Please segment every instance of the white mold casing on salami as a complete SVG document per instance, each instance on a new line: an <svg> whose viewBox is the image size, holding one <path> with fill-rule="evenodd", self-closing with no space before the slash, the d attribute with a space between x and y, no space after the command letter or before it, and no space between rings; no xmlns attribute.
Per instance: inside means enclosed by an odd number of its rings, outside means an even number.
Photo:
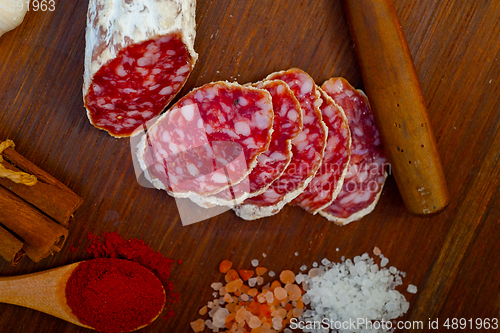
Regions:
<svg viewBox="0 0 500 333"><path fill-rule="evenodd" d="M195 18L196 0L90 0L88 6L83 94L87 115L92 124L98 128L108 131L110 135L117 137L126 137L132 135L137 128L160 113L181 89L191 72L198 57L194 49L195 31L196 25Z"/></svg>
<svg viewBox="0 0 500 333"><path fill-rule="evenodd" d="M302 113L300 105L295 96L287 84L280 80L268 80L249 85L257 88L266 90L270 92L272 98L274 114L273 132L270 145L268 150L258 156L256 166L248 176L248 179L237 184L212 196L204 197L190 197L191 200L203 208L211 208L216 205L223 206L233 206L241 203L247 198L256 196L261 194L277 179L281 176L292 159L292 140L302 131Z"/></svg>
<svg viewBox="0 0 500 333"><path fill-rule="evenodd" d="M263 193L247 199L241 204L232 208L238 216L246 220L253 220L277 214L285 205L297 197L308 185L314 177L321 165L327 141L328 129L322 120L321 112L319 108L322 102L314 80L305 72L295 67L289 70L271 74L266 79L271 80L275 79L285 81L294 93L300 104L303 114L303 128L299 135L292 140L292 149L293 155L292 160L282 175Z"/></svg>
<svg viewBox="0 0 500 333"><path fill-rule="evenodd" d="M271 96L267 91L251 87L244 87L236 83L222 82L214 82L195 89L183 97L155 122L149 129L138 145L137 159L146 179L150 181L156 188L165 190L171 195L178 198L186 198L213 195L245 179L255 166L259 155L268 149L272 135L273 115Z"/></svg>

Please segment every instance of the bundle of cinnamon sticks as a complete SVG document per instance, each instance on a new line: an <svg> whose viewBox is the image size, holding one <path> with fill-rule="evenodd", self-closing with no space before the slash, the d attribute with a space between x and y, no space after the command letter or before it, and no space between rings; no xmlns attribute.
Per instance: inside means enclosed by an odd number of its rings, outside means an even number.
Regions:
<svg viewBox="0 0 500 333"><path fill-rule="evenodd" d="M0 256L13 264L18 263L24 255L36 262L52 254L61 250L68 236L68 227L70 219L77 208L82 204L83 200L66 186L15 151L12 146L0 152L0 161L2 169L7 173L11 172L15 176L11 177L0 176ZM29 180L24 182L15 180L21 176Z"/></svg>

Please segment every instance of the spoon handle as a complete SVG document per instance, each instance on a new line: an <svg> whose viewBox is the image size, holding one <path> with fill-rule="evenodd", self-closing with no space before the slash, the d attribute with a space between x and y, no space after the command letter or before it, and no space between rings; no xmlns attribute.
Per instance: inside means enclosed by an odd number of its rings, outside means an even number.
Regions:
<svg viewBox="0 0 500 333"><path fill-rule="evenodd" d="M70 275L79 263L72 264L47 271L20 276L0 278L0 302L22 306L46 313L80 326L88 327L80 322L76 316L72 313L71 308L67 305L65 293L65 287Z"/></svg>

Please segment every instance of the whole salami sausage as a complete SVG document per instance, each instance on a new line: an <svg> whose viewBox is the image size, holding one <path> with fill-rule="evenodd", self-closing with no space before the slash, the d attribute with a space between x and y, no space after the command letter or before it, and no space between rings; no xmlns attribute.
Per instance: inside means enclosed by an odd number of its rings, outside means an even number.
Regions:
<svg viewBox="0 0 500 333"><path fill-rule="evenodd" d="M344 78L332 78L322 85L323 90L339 105L343 108L348 120L352 139L351 156L347 173L342 189L333 203L318 213L337 224L342 225L361 219L375 208L381 193L387 175L386 170L387 162L378 131L376 127L367 97L361 90L355 90Z"/></svg>
<svg viewBox="0 0 500 333"><path fill-rule="evenodd" d="M90 122L96 127L104 130L114 137L129 137L146 122L161 113L182 87L191 73L198 56L194 49L196 0L89 0L87 19L85 63L83 94L84 102Z"/></svg>
<svg viewBox="0 0 500 333"><path fill-rule="evenodd" d="M273 115L271 96L266 90L225 82L214 82L195 89L183 97L176 103L151 126L138 145L137 159L145 176L156 188L165 190L174 197L184 198L213 195L243 180L250 173L257 163L257 157L268 149L272 135Z"/></svg>
<svg viewBox="0 0 500 333"><path fill-rule="evenodd" d="M285 81L294 93L301 107L303 114L303 129L292 141L292 160L280 178L275 181L260 195L247 199L240 205L232 207L236 214L243 219L252 220L277 214L284 206L299 195L308 185L315 175L321 165L325 150L328 130L322 119L319 107L322 102L313 79L306 73L299 69L294 68L287 71L272 73L267 79L271 80L275 79Z"/></svg>
<svg viewBox="0 0 500 333"><path fill-rule="evenodd" d="M315 176L306 189L297 197L290 204L299 206L308 211L314 214L330 205L334 201L341 190L348 167L350 158L351 137L348 122L343 110L321 88L317 87L323 102L320 107L323 119L328 129L328 139L322 164Z"/></svg>
<svg viewBox="0 0 500 333"><path fill-rule="evenodd" d="M251 85L258 88L267 90L270 94L272 98L274 115L273 132L270 145L268 150L258 156L256 166L249 175L247 179L231 187L212 196L208 197L191 198L194 202L203 207L208 208L214 205L232 206L243 202L246 198L256 196L264 192L276 179L280 177L292 159L292 146L291 141L302 131L302 117L300 105L295 96L287 84L280 80L268 80Z"/></svg>

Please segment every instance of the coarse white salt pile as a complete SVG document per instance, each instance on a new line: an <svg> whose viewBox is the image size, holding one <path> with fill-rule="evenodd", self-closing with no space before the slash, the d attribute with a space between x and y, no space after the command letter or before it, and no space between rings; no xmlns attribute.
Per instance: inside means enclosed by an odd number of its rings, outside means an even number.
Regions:
<svg viewBox="0 0 500 333"><path fill-rule="evenodd" d="M309 304L311 310L306 310L301 318L303 332L321 333L328 332L387 332L391 329L384 330L382 325L365 326L363 322L370 324L374 322L388 321L398 318L409 310L409 304L401 293L394 289L402 283L402 277L406 275L394 267L386 268L380 268L369 255L366 253L360 256L356 256L353 260L342 258L342 263L332 263L326 259L322 260L322 265L309 271L307 275L299 273L296 277L297 282L306 281L306 293L303 297L305 304ZM386 265L388 260L378 253ZM341 325L345 323L353 323L357 325ZM320 326L316 323L328 323Z"/></svg>

